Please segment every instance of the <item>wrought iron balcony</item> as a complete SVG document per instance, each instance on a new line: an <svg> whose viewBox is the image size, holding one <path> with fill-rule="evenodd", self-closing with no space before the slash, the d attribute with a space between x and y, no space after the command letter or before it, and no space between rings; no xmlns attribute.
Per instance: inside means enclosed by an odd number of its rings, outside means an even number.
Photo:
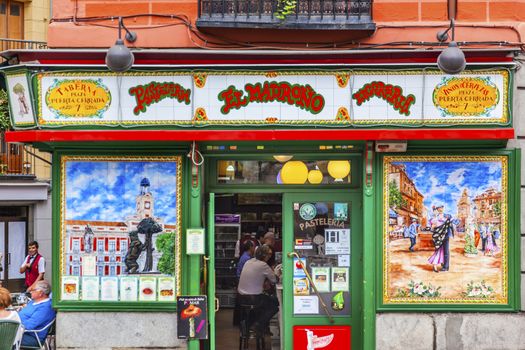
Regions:
<svg viewBox="0 0 525 350"><path fill-rule="evenodd" d="M5 38L0 38L0 52L9 50L32 49L34 50L47 49L47 43L38 41L24 40ZM5 61L5 57L0 57L0 63Z"/></svg>
<svg viewBox="0 0 525 350"><path fill-rule="evenodd" d="M197 27L247 28L307 29L326 30L374 30L375 26L371 16L372 0L234 0L198 0L199 16L197 23ZM283 4L289 4L289 13L282 15Z"/></svg>
<svg viewBox="0 0 525 350"><path fill-rule="evenodd" d="M35 154L36 150L29 146L24 146L23 144L13 143L8 143L4 141L3 134L0 134L0 177L9 176L10 178L25 179L33 179L36 177L35 172L37 164L37 157Z"/></svg>

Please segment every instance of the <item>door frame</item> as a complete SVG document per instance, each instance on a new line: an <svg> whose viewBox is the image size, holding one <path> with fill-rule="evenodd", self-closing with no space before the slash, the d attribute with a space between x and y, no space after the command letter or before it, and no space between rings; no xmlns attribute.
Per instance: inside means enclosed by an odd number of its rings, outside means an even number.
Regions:
<svg viewBox="0 0 525 350"><path fill-rule="evenodd" d="M283 193L282 215L283 219L283 277L282 281L283 287L282 305L283 319L287 320L283 326L283 333L284 339L283 343L284 349L293 349L293 326L305 325L328 326L351 326L352 333L351 338L352 348L361 349L363 342L363 252L363 232L362 191L349 189L345 191L332 191L325 189L299 193ZM319 304L320 316L294 316L293 309L293 259L286 255L293 250L294 224L293 202L320 202L318 201L343 202L350 202L349 218L351 233L351 240L350 247L351 251L350 278L350 288L351 316L335 316L332 324ZM327 306L330 311L330 305Z"/></svg>

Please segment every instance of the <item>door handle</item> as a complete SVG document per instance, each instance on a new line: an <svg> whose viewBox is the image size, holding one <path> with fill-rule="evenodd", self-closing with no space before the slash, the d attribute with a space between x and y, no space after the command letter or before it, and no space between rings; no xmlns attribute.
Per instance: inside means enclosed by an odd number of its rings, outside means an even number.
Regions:
<svg viewBox="0 0 525 350"><path fill-rule="evenodd" d="M218 312L220 308L219 301L219 299L215 297L215 312Z"/></svg>
<svg viewBox="0 0 525 350"><path fill-rule="evenodd" d="M334 320L319 292L318 291L316 286L309 273L306 268L306 266L303 262L300 256L297 252L293 251L287 254L288 258L293 258L293 257L297 258L301 266L301 268L305 274L308 280L319 300L326 314L329 319L330 323L334 323Z"/></svg>

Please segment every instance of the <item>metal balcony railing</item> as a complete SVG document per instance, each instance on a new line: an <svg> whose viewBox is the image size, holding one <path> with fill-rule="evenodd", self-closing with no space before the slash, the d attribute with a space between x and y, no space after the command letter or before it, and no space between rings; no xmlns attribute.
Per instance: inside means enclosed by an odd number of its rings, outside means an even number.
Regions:
<svg viewBox="0 0 525 350"><path fill-rule="evenodd" d="M47 49L47 43L45 42L25 40L14 39L4 38L0 38L0 52L9 50L32 49L36 50L43 49ZM0 63L5 61L4 57L0 57Z"/></svg>
<svg viewBox="0 0 525 350"><path fill-rule="evenodd" d="M12 176L35 177L36 158L34 154L36 150L29 146L24 146L23 144L15 143L6 143L2 133L0 143L0 176L5 176L10 175Z"/></svg>
<svg viewBox="0 0 525 350"><path fill-rule="evenodd" d="M283 19L277 15L281 0L198 0L199 16L196 26L203 27L261 28L315 29L348 30L375 30L375 25L372 21L371 11L372 7L372 0L296 0L294 11Z"/></svg>

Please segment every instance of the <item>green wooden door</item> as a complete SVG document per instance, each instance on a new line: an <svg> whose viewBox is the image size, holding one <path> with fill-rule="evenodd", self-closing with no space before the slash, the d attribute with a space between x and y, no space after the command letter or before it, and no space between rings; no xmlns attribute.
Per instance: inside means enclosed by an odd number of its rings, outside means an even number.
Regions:
<svg viewBox="0 0 525 350"><path fill-rule="evenodd" d="M294 346L294 326L350 326L352 350L362 348L362 233L362 214L361 195L358 191L343 190L336 192L286 193L283 198L283 290L281 307L282 313L283 349L299 349L300 338ZM306 337L304 330L298 330L296 337ZM300 261L305 266L306 272L301 268Z"/></svg>

